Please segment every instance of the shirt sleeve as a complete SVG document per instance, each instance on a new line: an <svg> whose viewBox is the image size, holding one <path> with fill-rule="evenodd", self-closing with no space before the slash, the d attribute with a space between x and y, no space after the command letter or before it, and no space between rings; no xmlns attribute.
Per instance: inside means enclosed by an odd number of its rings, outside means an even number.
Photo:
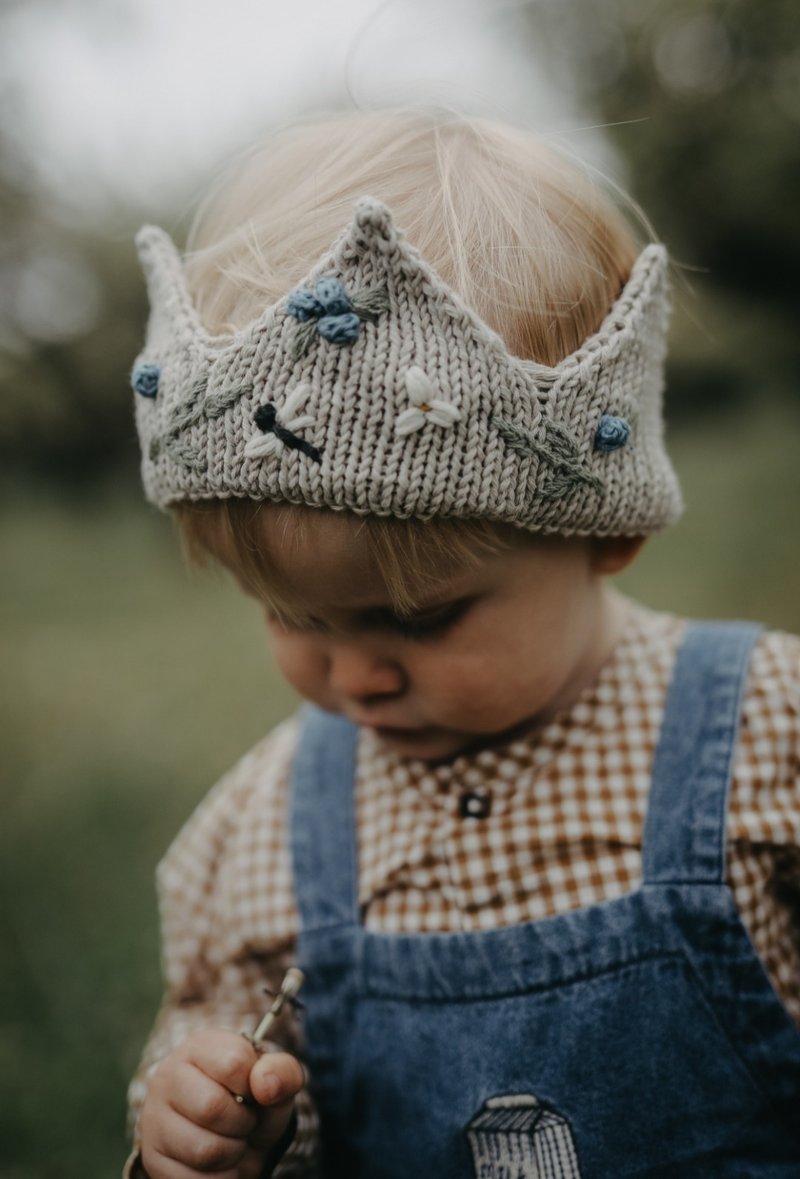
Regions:
<svg viewBox="0 0 800 1179"><path fill-rule="evenodd" d="M145 1177L138 1159L138 1118L150 1078L162 1059L194 1030L211 1026L239 1032L254 1030L270 1001L265 992L277 993L285 970L293 963L297 924L286 823L289 775L297 739L297 721L287 721L246 755L209 793L180 832L157 869L165 996L129 1089L129 1123L135 1151L126 1164L125 1179ZM296 1099L297 1125L295 1137L271 1174L284 1179L315 1175L318 1131L316 1114L305 1088ZM275 1028L274 1048L303 1055L298 1021L287 1008Z"/></svg>

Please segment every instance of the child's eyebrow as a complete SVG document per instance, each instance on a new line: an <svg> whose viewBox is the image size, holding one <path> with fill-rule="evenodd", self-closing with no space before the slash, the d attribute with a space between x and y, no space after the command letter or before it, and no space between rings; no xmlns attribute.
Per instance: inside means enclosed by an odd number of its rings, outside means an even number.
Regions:
<svg viewBox="0 0 800 1179"><path fill-rule="evenodd" d="M368 621L387 617L403 619L407 619L443 610L461 603L474 595L453 592L447 595L411 603L406 609L402 609L391 603L382 603L378 605L357 608L355 612L358 618Z"/></svg>
<svg viewBox="0 0 800 1179"><path fill-rule="evenodd" d="M452 586L442 588L433 596L412 600L406 605L399 605L388 597L364 602L334 601L309 605L309 609L294 605L289 608L274 605L270 608L276 617L282 617L293 625L330 626L330 608L340 619L349 618L350 625L367 626L396 621L406 621L452 608L475 599L480 591L474 587Z"/></svg>

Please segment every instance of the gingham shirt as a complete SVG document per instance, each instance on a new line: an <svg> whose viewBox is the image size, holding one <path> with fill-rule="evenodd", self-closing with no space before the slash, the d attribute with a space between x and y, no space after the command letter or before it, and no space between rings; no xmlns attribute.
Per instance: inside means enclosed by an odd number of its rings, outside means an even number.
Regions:
<svg viewBox="0 0 800 1179"><path fill-rule="evenodd" d="M624 636L596 680L570 708L530 736L433 767L386 750L369 731L359 735L355 797L359 855L359 892L364 924L369 930L400 933L489 929L562 913L627 894L640 884L642 834L652 761L683 620L633 606ZM264 1005L263 985L275 986L292 955L298 926L286 825L289 778L299 729L294 718L279 726L218 783L177 837L158 870L168 995L130 1092L134 1114L142 1098L147 1070L199 1023L249 1028ZM727 877L743 920L780 998L800 1026L800 639L772 631L760 637L752 657L729 800ZM315 1137L314 1113L303 1099L298 1137L275 1175L310 1174ZM297 1049L296 1029L286 1024L284 1043Z"/></svg>

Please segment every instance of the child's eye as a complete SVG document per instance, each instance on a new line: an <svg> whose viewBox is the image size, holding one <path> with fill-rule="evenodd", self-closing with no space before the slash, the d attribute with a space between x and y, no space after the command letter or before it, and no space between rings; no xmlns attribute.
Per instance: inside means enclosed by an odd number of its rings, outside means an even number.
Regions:
<svg viewBox="0 0 800 1179"><path fill-rule="evenodd" d="M321 633L327 629L325 624L320 620L312 616L305 618L289 618L280 614L272 609L267 609L267 617L269 624L276 627L282 631L292 633Z"/></svg>
<svg viewBox="0 0 800 1179"><path fill-rule="evenodd" d="M364 612L355 624L357 631L363 628L390 632L412 640L432 639L443 634L463 616L472 603L473 599L465 599L433 607L410 616L400 616L387 609L375 609ZM330 627L322 620L310 615L303 618L288 618L269 608L267 614L269 624L288 634L330 634Z"/></svg>
<svg viewBox="0 0 800 1179"><path fill-rule="evenodd" d="M432 638L443 634L462 617L472 603L472 599L465 599L445 604L409 617L390 615L386 622L387 627L410 639Z"/></svg>

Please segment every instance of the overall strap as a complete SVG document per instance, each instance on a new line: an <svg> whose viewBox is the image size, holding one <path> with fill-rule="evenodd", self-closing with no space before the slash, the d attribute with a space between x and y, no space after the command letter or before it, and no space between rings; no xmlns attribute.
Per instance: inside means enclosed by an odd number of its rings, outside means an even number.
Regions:
<svg viewBox="0 0 800 1179"><path fill-rule="evenodd" d="M678 652L653 765L650 795L644 833L643 856L643 883L723 883L725 878L725 841L727 794L737 738L742 700L752 647L761 629L756 623L691 623Z"/></svg>
<svg viewBox="0 0 800 1179"><path fill-rule="evenodd" d="M347 926L359 923L357 861L354 804L355 761L357 729L351 722L308 705L302 711L300 737L292 772L290 827L295 893L303 930Z"/></svg>

